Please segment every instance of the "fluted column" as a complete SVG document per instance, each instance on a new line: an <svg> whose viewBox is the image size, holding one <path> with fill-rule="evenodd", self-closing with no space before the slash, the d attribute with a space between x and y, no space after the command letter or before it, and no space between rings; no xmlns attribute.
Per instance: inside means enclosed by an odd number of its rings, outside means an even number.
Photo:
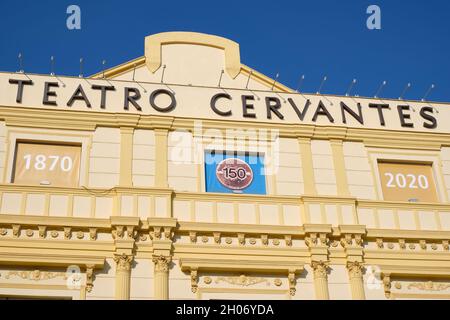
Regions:
<svg viewBox="0 0 450 320"><path fill-rule="evenodd" d="M316 295L316 299L321 300L329 300L328 279L327 272L328 274L328 266L325 262L319 261L321 262L312 262L311 267L313 268L314 278L315 291Z"/></svg>
<svg viewBox="0 0 450 320"><path fill-rule="evenodd" d="M362 264L358 262L348 262L347 264L347 268L348 270L351 289L352 294L352 298L355 300L364 300L366 299L365 294L363 278L363 268L364 268Z"/></svg>
<svg viewBox="0 0 450 320"><path fill-rule="evenodd" d="M133 259L133 255L127 255L124 253L122 254L115 254L114 259L116 263L116 271L115 294L115 300L130 300L130 276L131 266Z"/></svg>
<svg viewBox="0 0 450 320"><path fill-rule="evenodd" d="M160 300L169 300L169 267L171 260L171 256L166 256L160 255L158 256L154 256L152 259L155 265L154 268L154 295L155 299Z"/></svg>

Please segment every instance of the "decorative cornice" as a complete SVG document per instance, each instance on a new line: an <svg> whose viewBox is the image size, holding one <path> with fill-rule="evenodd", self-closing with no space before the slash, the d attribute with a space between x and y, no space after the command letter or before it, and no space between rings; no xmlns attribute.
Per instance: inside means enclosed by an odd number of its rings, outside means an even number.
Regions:
<svg viewBox="0 0 450 320"><path fill-rule="evenodd" d="M50 110L42 108L12 107L1 106L0 113L8 126L35 127L54 129L63 126L67 129L87 131L94 131L96 127L120 127L120 122L124 113L115 113L88 111L58 110ZM369 129L358 128L346 128L345 141L357 141L364 142L366 146L375 147L406 148L428 150L440 150L441 146L448 145L450 135L443 133L438 134L431 132L406 132L395 130ZM197 119L202 121L203 128L207 130L212 128L225 130L231 128L239 129L243 127L262 128L271 128L279 131L281 137L297 137L295 129L299 124L291 123L287 124L279 123L259 122L253 123L246 121L223 121L223 119ZM160 118L170 118L172 124L167 129L171 130L180 129L194 130L194 119L189 119L178 117L166 117L150 115L140 115L140 119L135 128L148 129L153 129L159 125L153 119ZM329 139L328 130L335 130L341 127L309 124L300 125L313 128L313 139ZM27 117L23 117L23 112L27 112Z"/></svg>
<svg viewBox="0 0 450 320"><path fill-rule="evenodd" d="M212 257L208 259L190 258L180 258L180 266L183 271L188 271L194 269L208 271L228 271L232 272L239 271L265 272L274 273L284 273L294 271L297 273L301 273L304 269L304 264L290 259L277 258L276 260L272 259L267 259L267 257L261 256L260 258L251 260L240 257L232 260L228 259L218 259Z"/></svg>
<svg viewBox="0 0 450 320"><path fill-rule="evenodd" d="M175 229L177 226L177 220L172 218L148 218L147 223L149 230L150 238L153 240L165 240L172 241L174 236Z"/></svg>
<svg viewBox="0 0 450 320"><path fill-rule="evenodd" d="M397 265L391 264L379 264L382 274L398 277L404 277L411 278L418 277L422 278L427 276L435 278L437 277L441 278L450 279L450 269L449 265L450 257L446 257L448 258L443 261L441 259L440 264L436 264L436 262L431 259L425 259L420 263L413 263L414 260L408 261L409 262L402 261L403 263ZM401 253L401 257L397 258L400 260L402 256L405 261L405 253ZM389 257L385 257L388 261L392 261L393 259ZM372 257L368 257L365 262L368 263L367 260Z"/></svg>
<svg viewBox="0 0 450 320"><path fill-rule="evenodd" d="M307 233L307 234L305 238L305 242L308 247L326 247L329 245L329 241L328 234L326 233Z"/></svg>
<svg viewBox="0 0 450 320"><path fill-rule="evenodd" d="M72 265L92 265L96 268L104 268L105 257L97 252L91 252L88 254L74 254L73 249L69 251L53 253L42 253L42 242L41 246L35 250L17 250L14 252L4 252L0 246L0 265L11 265L15 266L20 265L28 265L52 267L66 267Z"/></svg>
<svg viewBox="0 0 450 320"><path fill-rule="evenodd" d="M112 230L111 231L112 236L114 240L122 239L135 240L138 234L138 229L140 225L140 221L139 217L116 217L114 216L110 218Z"/></svg>

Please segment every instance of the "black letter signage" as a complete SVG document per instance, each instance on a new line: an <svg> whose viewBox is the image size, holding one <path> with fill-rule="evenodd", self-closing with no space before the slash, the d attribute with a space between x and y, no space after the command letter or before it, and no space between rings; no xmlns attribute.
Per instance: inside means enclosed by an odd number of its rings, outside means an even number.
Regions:
<svg viewBox="0 0 450 320"><path fill-rule="evenodd" d="M217 114L221 116L230 116L232 115L232 111L230 110L226 111L222 111L217 108L216 105L217 100L224 98L230 100L232 100L231 96L228 94L224 93L221 93L214 95L211 100L210 105L211 109Z"/></svg>
<svg viewBox="0 0 450 320"><path fill-rule="evenodd" d="M150 96L150 103L152 107L156 110L160 112L165 112L163 113L169 112L175 109L177 104L176 101L175 96L171 91L164 89L158 89L153 92ZM155 101L158 95L161 95L159 94L164 94L169 96L171 100L171 103L166 107L160 107L156 105Z"/></svg>

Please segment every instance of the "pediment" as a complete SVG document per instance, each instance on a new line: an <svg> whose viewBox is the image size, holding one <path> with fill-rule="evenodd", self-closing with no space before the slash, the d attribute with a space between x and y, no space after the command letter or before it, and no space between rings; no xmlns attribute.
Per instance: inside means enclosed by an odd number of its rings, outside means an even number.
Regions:
<svg viewBox="0 0 450 320"><path fill-rule="evenodd" d="M166 32L145 37L145 55L120 65L98 73L91 77L96 78L104 77L108 79L128 81L174 84L192 86L216 87L240 89L261 90L272 90L287 92L293 91L285 86L241 63L239 44L233 41L222 37L200 33L186 32Z"/></svg>

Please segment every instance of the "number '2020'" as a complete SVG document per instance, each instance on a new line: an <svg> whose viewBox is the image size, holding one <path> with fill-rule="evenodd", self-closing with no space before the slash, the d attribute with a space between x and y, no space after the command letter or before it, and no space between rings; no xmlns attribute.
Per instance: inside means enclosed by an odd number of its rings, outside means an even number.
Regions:
<svg viewBox="0 0 450 320"><path fill-rule="evenodd" d="M429 189L429 183L428 179L425 175L421 175L417 176L413 174L406 174L399 173L395 175L387 171L384 176L388 177L388 181L386 185L389 188L399 188L403 189L405 188L416 189L420 188L421 189Z"/></svg>

